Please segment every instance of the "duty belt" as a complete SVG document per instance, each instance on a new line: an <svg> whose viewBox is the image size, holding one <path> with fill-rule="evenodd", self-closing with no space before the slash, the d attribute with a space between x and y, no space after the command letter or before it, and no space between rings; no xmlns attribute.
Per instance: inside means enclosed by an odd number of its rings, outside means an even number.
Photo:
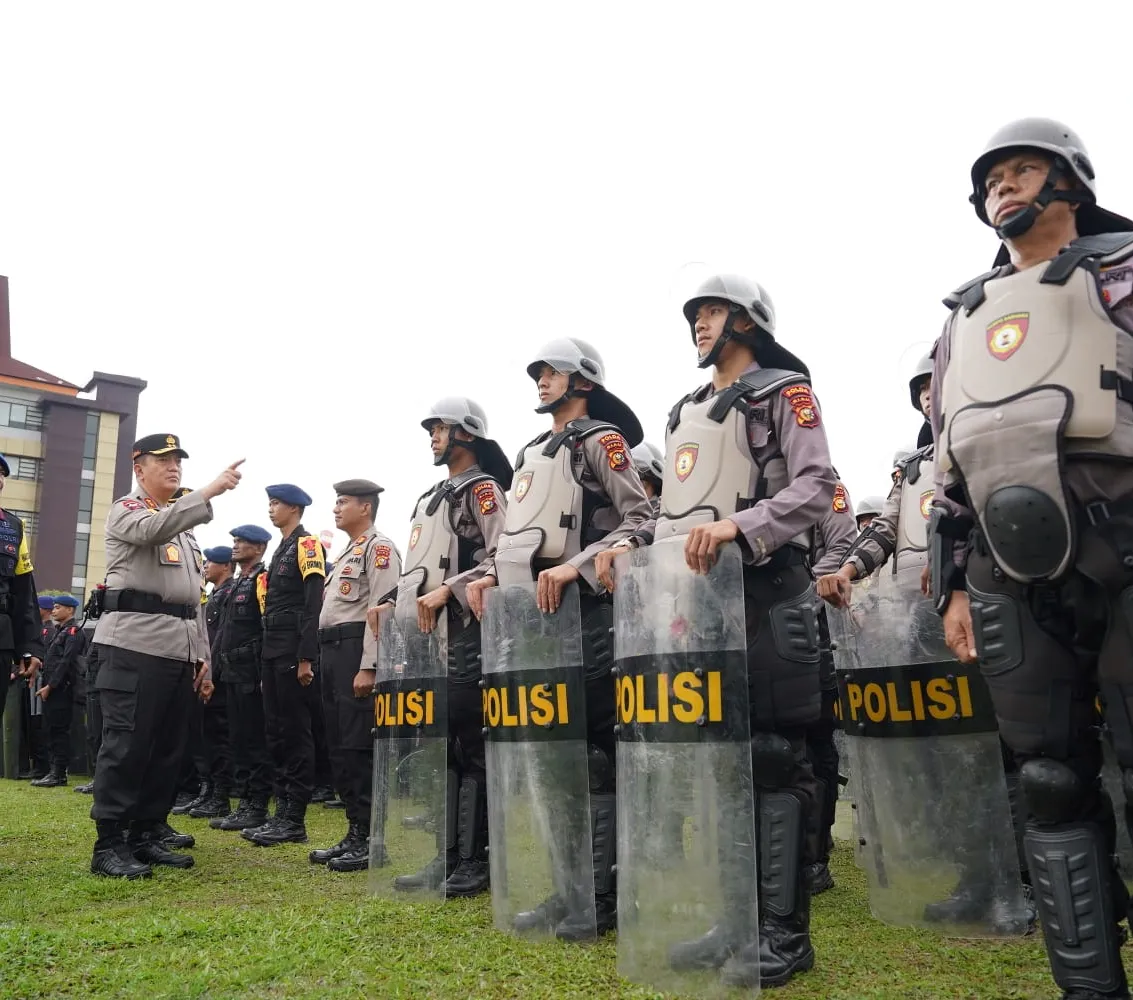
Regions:
<svg viewBox="0 0 1133 1000"><path fill-rule="evenodd" d="M257 662L260 657L260 647L258 641L221 654L220 659L222 663L232 665L250 662Z"/></svg>
<svg viewBox="0 0 1133 1000"><path fill-rule="evenodd" d="M365 622L355 621L318 629L318 639L320 643L338 642L363 637L367 626Z"/></svg>
<svg viewBox="0 0 1133 1000"><path fill-rule="evenodd" d="M159 595L141 591L126 589L124 590L106 590L104 600L104 610L108 612L129 612L147 614L158 614L188 620L196 618L199 612L199 604L181 604L165 602Z"/></svg>
<svg viewBox="0 0 1133 1000"><path fill-rule="evenodd" d="M263 616L262 620L265 631L297 630L300 623L300 613L295 611L287 611Z"/></svg>

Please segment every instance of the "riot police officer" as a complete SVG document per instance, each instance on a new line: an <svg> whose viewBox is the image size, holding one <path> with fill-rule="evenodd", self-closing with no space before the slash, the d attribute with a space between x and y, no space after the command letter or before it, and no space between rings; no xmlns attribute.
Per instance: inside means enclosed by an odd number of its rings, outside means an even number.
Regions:
<svg viewBox="0 0 1133 1000"><path fill-rule="evenodd" d="M839 755L834 736L837 725L835 710L838 697L834 660L825 608L820 608L818 617L821 660L820 684L822 695L820 719L806 729L807 750L821 793L819 820L818 857L806 869L804 874L812 896L832 888L834 884L829 868L829 858L834 845L832 831L835 820L839 786ZM816 579L837 568L856 537L858 532L848 492L840 480L836 485L833 500L816 529L814 550L812 556L812 573Z"/></svg>
<svg viewBox="0 0 1133 1000"><path fill-rule="evenodd" d="M217 659L220 670L220 682L225 688L233 778L233 791L239 799L236 808L225 816L211 819L209 825L216 829L236 831L260 827L268 821L267 806L271 795L273 764L267 741L263 698L260 691L263 622L257 590L264 568L263 557L271 535L259 525L245 524L232 529L232 558L240 569L227 598L227 612L217 638Z"/></svg>
<svg viewBox="0 0 1133 1000"><path fill-rule="evenodd" d="M202 489L171 503L180 484L182 459L188 457L175 434L154 434L135 441L132 451L138 490L114 502L106 525L107 572L104 608L93 639L99 647L100 668L97 682L104 716L103 740L96 765L94 799L91 811L98 832L90 867L93 874L133 879L151 876L153 864L187 869L193 857L168 851L162 841L171 831L165 822L175 794L176 777L184 752L194 687L206 698L213 693L201 594L201 552L191 529L212 519L211 500L240 483L239 460Z"/></svg>
<svg viewBox="0 0 1133 1000"><path fill-rule="evenodd" d="M448 633L447 695L447 803L444 830L438 829L438 855L419 872L394 879L395 890L442 889L446 898L476 896L489 888L487 782L480 687L481 667L480 623L468 609L467 586L489 573L499 535L505 526L505 493L512 485L513 468L496 441L489 437L485 409L467 397L445 397L434 404L421 423L430 436L434 466L445 466L448 475L419 498L413 515L410 543L400 585L416 591L419 629L432 632L437 614L446 614Z"/></svg>
<svg viewBox="0 0 1133 1000"><path fill-rule="evenodd" d="M1133 781L1133 448L1133 222L1097 206L1094 168L1079 135L1061 122L1033 117L1013 122L998 130L971 166L972 200L978 216L1002 241L995 268L961 286L945 301L951 313L935 349L931 413L936 452L929 579L950 648L965 662L980 660L1003 738L1019 763L1019 782L1029 813L1024 841L1054 980L1068 999L1129 996L1120 951L1129 898L1113 867L1115 824L1112 803L1098 781L1102 754L1093 721L1098 689L1124 782L1127 824Z"/></svg>
<svg viewBox="0 0 1133 1000"><path fill-rule="evenodd" d="M643 441L631 450L632 459L640 477L654 516L660 513L660 501L664 471L663 457L659 449L650 442Z"/></svg>
<svg viewBox="0 0 1133 1000"><path fill-rule="evenodd" d="M557 614L566 588L578 582L584 683L590 824L593 851L585 864L593 866L594 905L558 892L534 908L517 913L513 926L518 931L550 930L563 940L580 940L608 932L616 926L617 906L614 874L616 837L615 784L615 703L609 635L613 609L595 573L594 556L613 542L626 537L650 516L649 502L629 453L643 438L641 426L631 409L607 388L604 363L593 346L577 338L559 338L542 346L526 369L536 385L540 402L535 411L550 418L551 427L523 447L515 466L516 481L491 573L468 586L469 604L478 617L482 614L484 591L498 582L502 589L536 580L535 602L543 614Z"/></svg>
<svg viewBox="0 0 1133 1000"><path fill-rule="evenodd" d="M47 728L50 753L50 769L47 775L30 783L36 787L66 786L70 751L71 724L73 717L72 694L79 675L80 661L85 650L86 640L74 617L79 601L71 595L61 595L54 598L53 615L53 631L48 640L38 697L43 704L44 718Z"/></svg>
<svg viewBox="0 0 1133 1000"><path fill-rule="evenodd" d="M241 836L260 846L272 846L287 842L306 843L305 816L314 785L316 771L312 716L322 711L314 668L318 657L318 624L325 578L325 554L319 538L306 532L301 522L303 511L312 503L309 495L294 484L278 484L265 488L269 501L269 518L283 538L274 552L268 570L260 574L257 590L264 625L261 682L269 742L277 770L277 814L261 827L242 829Z"/></svg>
<svg viewBox="0 0 1133 1000"><path fill-rule="evenodd" d="M833 506L836 481L821 416L805 365L776 341L774 304L762 286L738 275L716 275L705 281L683 307L699 357L698 367L713 369L712 381L680 400L670 413L662 516L623 544L632 546L656 536L683 535L686 563L693 572L707 574L719 547L733 541L743 552L751 740L752 776L759 789L760 825L768 831L760 846L761 907L758 940L745 939L749 929L730 915L750 907L750 899L736 899L706 936L674 946L669 956L673 969L719 969L725 985L780 985L813 966L814 953L809 934L810 893L803 871L818 860L817 830L820 790L806 752L806 730L821 718L816 595L807 563L815 527ZM741 855L757 832L733 829L728 837ZM598 559L602 580L610 587L613 550ZM742 876L723 886L723 897L750 888Z"/></svg>
<svg viewBox="0 0 1133 1000"><path fill-rule="evenodd" d="M863 498L856 507L855 518L858 531L862 531L877 517L882 513L884 499L876 495L870 495Z"/></svg>
<svg viewBox="0 0 1133 1000"><path fill-rule="evenodd" d="M367 479L351 479L334 484L336 499L334 514L336 528L348 534L348 544L335 560L326 581L318 631L322 694L331 763L335 770L335 785L346 807L347 834L332 848L311 851L308 860L339 872L363 871L370 866L370 836L381 837L385 831L371 830L373 763L373 662L364 657L367 611L395 583L400 569L400 557L392 541L373 526L382 487Z"/></svg>

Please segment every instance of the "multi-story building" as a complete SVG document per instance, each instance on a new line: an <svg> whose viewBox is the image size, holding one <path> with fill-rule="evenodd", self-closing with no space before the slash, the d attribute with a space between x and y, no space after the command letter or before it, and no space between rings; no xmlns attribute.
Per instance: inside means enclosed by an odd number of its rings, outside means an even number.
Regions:
<svg viewBox="0 0 1133 1000"><path fill-rule="evenodd" d="M81 600L105 577L105 556L102 531L112 501L132 489L131 446L136 437L136 416L139 397L147 382L136 378L97 372L82 387L12 358L8 279L0 275L0 451L9 463L10 475L0 495L0 506L20 516L27 530L39 589L70 591Z"/></svg>

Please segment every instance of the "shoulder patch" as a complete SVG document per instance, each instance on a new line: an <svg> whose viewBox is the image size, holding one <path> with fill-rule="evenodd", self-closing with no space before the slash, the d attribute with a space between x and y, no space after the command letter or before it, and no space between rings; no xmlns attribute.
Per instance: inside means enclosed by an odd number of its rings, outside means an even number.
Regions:
<svg viewBox="0 0 1133 1000"><path fill-rule="evenodd" d="M497 509L498 505L496 501L494 487L493 483L485 481L478 484L473 487L473 491L474 497L479 506L480 514L485 515L490 514Z"/></svg>
<svg viewBox="0 0 1133 1000"><path fill-rule="evenodd" d="M304 579L313 574L325 577L325 557L321 543L317 537L311 536L303 536L298 541L298 566L302 578Z"/></svg>
<svg viewBox="0 0 1133 1000"><path fill-rule="evenodd" d="M836 486L833 497L832 506L833 511L837 513L844 513L848 511L849 507L846 488L840 482Z"/></svg>
<svg viewBox="0 0 1133 1000"><path fill-rule="evenodd" d="M781 395L787 401L795 415L798 426L812 428L820 425L820 417L809 385L797 384L783 388Z"/></svg>
<svg viewBox="0 0 1133 1000"><path fill-rule="evenodd" d="M68 634L73 636L78 633L78 628L74 626L69 628Z"/></svg>
<svg viewBox="0 0 1133 1000"><path fill-rule="evenodd" d="M390 564L391 548L387 545L382 544L376 546L374 550L374 566L378 569L387 569Z"/></svg>
<svg viewBox="0 0 1133 1000"><path fill-rule="evenodd" d="M628 448L624 439L620 433L612 432L603 435L599 438L599 442L606 451L609 465L613 471L622 472L629 468Z"/></svg>
<svg viewBox="0 0 1133 1000"><path fill-rule="evenodd" d="M140 501L133 498L126 498L119 501L119 505L129 512L133 512L145 509L145 505Z"/></svg>
<svg viewBox="0 0 1133 1000"><path fill-rule="evenodd" d="M29 552L26 533L21 532L21 536L18 551L17 563L15 573L17 576L32 573L34 569Z"/></svg>

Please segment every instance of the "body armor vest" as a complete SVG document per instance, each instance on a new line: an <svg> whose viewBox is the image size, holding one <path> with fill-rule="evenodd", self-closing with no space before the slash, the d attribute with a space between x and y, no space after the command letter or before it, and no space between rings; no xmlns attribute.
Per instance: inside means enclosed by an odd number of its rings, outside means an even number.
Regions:
<svg viewBox="0 0 1133 1000"><path fill-rule="evenodd" d="M1074 241L1049 263L1006 275L1000 269L970 283L945 303L954 307L950 360L941 387L943 435L937 460L944 472L962 479L989 548L1004 573L1023 584L1059 579L1073 563L1076 549L1076 524L1062 474L1064 456L1133 459L1133 382L1133 338L1113 321L1098 291L1097 270L1133 258L1133 233L1085 237Z"/></svg>
<svg viewBox="0 0 1133 1000"><path fill-rule="evenodd" d="M806 375L779 369L761 369L736 381L733 385L702 400L686 397L671 411L666 439L666 459L661 496L661 513L656 524L655 541L688 533L695 525L714 522L749 507L787 487L789 480L785 458L778 456L760 465L750 444L749 419L754 407L785 386L810 382ZM811 539L805 534L790 541L810 551Z"/></svg>
<svg viewBox="0 0 1133 1000"><path fill-rule="evenodd" d="M419 594L427 593L442 585L444 580L471 567L470 558L461 559L462 541L456 530L454 515L455 503L469 489L480 482L493 480L491 476L477 467L437 485L418 500L412 519L412 527L400 585L414 586Z"/></svg>
<svg viewBox="0 0 1133 1000"><path fill-rule="evenodd" d="M911 454L900 462L901 474L900 509L895 531L895 542L892 573L908 568L922 568L927 561L927 531L934 492L932 478L933 447L930 445Z"/></svg>
<svg viewBox="0 0 1133 1000"><path fill-rule="evenodd" d="M594 508L603 501L584 488L580 480L581 464L575 457L584 440L598 433L621 432L612 424L600 420L581 419L570 422L564 430L547 438L541 436L524 448L516 463L514 484L507 506L504 530L499 537L495 559L499 584L505 586L510 582L530 582L533 578L535 560L551 565L562 564L580 552L591 540L587 538L587 530Z"/></svg>

